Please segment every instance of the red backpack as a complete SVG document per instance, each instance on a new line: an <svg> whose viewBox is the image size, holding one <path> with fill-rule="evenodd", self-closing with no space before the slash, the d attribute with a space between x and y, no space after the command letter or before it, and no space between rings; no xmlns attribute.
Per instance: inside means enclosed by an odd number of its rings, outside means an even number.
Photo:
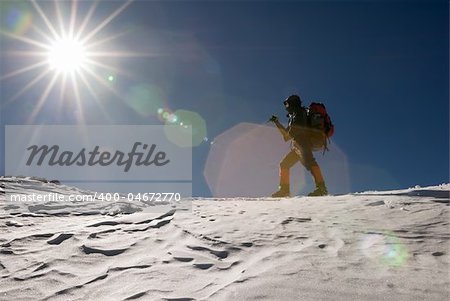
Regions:
<svg viewBox="0 0 450 301"><path fill-rule="evenodd" d="M334 126L329 115L328 114L325 105L321 103L312 102L309 107L308 113L308 117L309 127L319 129L323 131L328 141L333 135L334 133ZM325 141L324 149L327 149L327 141Z"/></svg>

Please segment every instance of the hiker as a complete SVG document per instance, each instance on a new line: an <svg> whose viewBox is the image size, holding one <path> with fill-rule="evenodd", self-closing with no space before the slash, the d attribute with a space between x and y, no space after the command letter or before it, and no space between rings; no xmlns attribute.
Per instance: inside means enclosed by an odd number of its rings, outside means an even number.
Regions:
<svg viewBox="0 0 450 301"><path fill-rule="evenodd" d="M313 155L313 151L323 149L327 149L327 137L331 136L334 129L334 127L329 135L330 130L324 131L323 126L323 117L321 127L315 127L311 112L311 106L317 103L312 103L309 110L302 106L302 101L298 95L291 95L284 101L284 105L288 113L288 127L286 128L281 124L276 116L272 116L270 120L277 126L285 141L291 140L291 151L281 160L279 170L280 179L279 186L279 190L272 194L272 197L290 197L290 168L299 161L313 176L316 187L314 191L308 194L308 196L322 196L328 194L324 179L322 175L321 170ZM323 105L318 104L322 106L329 122L328 128L333 126L329 118Z"/></svg>

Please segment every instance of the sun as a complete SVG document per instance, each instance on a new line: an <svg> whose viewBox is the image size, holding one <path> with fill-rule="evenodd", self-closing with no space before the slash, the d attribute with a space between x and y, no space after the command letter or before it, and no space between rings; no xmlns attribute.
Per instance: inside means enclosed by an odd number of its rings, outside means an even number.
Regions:
<svg viewBox="0 0 450 301"><path fill-rule="evenodd" d="M49 50L47 54L47 61L50 69L60 73L69 73L79 71L86 66L87 62L87 56L86 46L79 40L73 37L63 37L56 40L49 46Z"/></svg>
<svg viewBox="0 0 450 301"><path fill-rule="evenodd" d="M114 41L128 33L127 30L113 34L105 30L109 24L127 8L134 0L123 1L119 6L103 19L96 19L95 13L101 1L93 1L90 6L89 3L76 0L64 1L57 0L47 1L42 1L43 7L35 0L28 0L33 10L27 11L30 22L28 31L10 31L0 28L0 36L22 43L20 47L11 50L8 55L16 57L14 61L19 66L8 73L0 74L0 81L23 76L24 82L20 89L10 98L1 105L8 105L19 99L25 92L29 92L34 87L41 90L34 94L41 96L33 102L33 110L29 116L27 122L32 124L48 99L52 99L60 106L65 102L75 103L77 107L75 111L80 112L77 122L83 123L83 106L82 95L93 96L88 99L93 100L102 106L102 100L99 95L102 88L122 99L121 95L113 86L117 75L131 76L130 74L110 63L111 59L135 57L145 57L152 54L126 51L119 51L114 49ZM18 13L14 10L10 12L15 16Z"/></svg>

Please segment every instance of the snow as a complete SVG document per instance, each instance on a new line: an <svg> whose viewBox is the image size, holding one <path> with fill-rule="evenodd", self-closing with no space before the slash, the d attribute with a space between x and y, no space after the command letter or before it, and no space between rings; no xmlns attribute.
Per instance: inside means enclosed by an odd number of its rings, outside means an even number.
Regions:
<svg viewBox="0 0 450 301"><path fill-rule="evenodd" d="M1 177L0 182L0 300L320 300L448 300L450 292L449 262L450 258L449 203L450 184L428 187L416 187L394 191L375 191L335 196L315 197L296 197L284 199L260 198L195 198L188 200L192 208L145 203L124 199L117 202L94 201L88 202L8 202L4 191L29 194L48 192L65 195L92 193L72 187L31 178Z"/></svg>

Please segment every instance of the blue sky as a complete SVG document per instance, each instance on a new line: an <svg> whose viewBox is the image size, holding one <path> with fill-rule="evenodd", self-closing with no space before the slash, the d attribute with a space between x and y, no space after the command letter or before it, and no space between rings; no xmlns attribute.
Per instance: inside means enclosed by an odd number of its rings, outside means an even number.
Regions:
<svg viewBox="0 0 450 301"><path fill-rule="evenodd" d="M290 94L298 93L306 104L317 99L325 103L336 127L334 141L348 158L352 191L404 188L416 185L431 185L449 182L449 9L447 1L135 1L114 19L99 35L128 31L112 42L116 49L150 54L144 57L107 58L109 63L133 75L129 77L117 74L113 87L124 97L131 94L129 87L151 86L171 110L183 109L198 112L206 121L207 135L210 140L241 122L262 124L273 114L284 116L282 101ZM84 121L91 124L158 124L158 118L143 114L99 86L99 93L104 109L86 99ZM35 99L42 93L43 88L27 92L11 105L1 107L1 124L26 124ZM51 94L34 121L39 124L76 124L73 104L65 103L57 110ZM202 172L210 146L206 141L193 149L193 190L195 195L210 195ZM0 81L2 102L15 94L33 76L26 74ZM113 1L100 3L94 16L99 20L107 16L122 3ZM15 58L4 54L1 58L3 75L30 58ZM3 53L22 48L24 43L1 36ZM80 6L80 15L88 11L88 1ZM51 9L51 1L43 1L41 7ZM3 14L2 29L6 26Z"/></svg>

